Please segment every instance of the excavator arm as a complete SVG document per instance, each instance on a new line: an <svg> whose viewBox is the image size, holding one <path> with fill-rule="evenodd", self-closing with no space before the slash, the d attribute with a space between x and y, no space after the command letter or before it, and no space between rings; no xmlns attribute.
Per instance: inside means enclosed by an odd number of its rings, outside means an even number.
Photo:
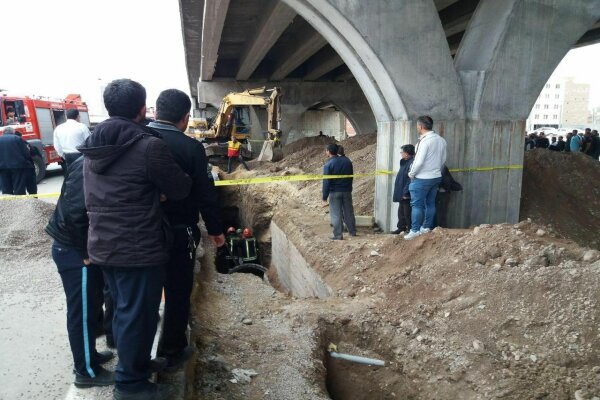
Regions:
<svg viewBox="0 0 600 400"><path fill-rule="evenodd" d="M281 119L280 92L280 88L276 87L269 89L263 88L250 89L240 92L233 92L226 95L223 99L215 117L213 124L207 128L205 121L191 121L188 130L188 135L201 139L220 141L227 140L231 133L231 128L234 124L233 117L233 113L236 107L245 106L253 106L266 107L268 116L267 125L268 138L265 142L270 149L281 147L280 141L281 135L280 125ZM266 159L280 158L276 154L274 158L272 150ZM210 153L218 154L218 149L214 148ZM247 139L247 137L241 137L236 134L236 137L241 140Z"/></svg>

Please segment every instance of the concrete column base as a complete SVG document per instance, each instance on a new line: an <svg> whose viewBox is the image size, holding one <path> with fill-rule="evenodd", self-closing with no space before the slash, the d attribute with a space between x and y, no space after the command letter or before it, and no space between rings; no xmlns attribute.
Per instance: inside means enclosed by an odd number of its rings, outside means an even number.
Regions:
<svg viewBox="0 0 600 400"><path fill-rule="evenodd" d="M519 215L523 159L524 155L523 144L525 129L525 121L452 120L454 121L434 121L434 130L444 137L448 144L447 166L461 171L451 173L463 187L463 192L452 192L448 215L449 227L462 228L485 223L518 223ZM400 156L400 147L405 144L417 144L416 124L411 121L393 121L378 124L377 161L377 169L398 172ZM396 229L398 204L392 202L395 175L381 175L376 177L375 204L375 221L386 232Z"/></svg>

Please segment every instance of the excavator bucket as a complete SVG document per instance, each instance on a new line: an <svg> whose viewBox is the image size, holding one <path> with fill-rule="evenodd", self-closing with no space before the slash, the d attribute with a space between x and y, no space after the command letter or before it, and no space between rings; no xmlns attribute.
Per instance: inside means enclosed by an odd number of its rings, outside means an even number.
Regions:
<svg viewBox="0 0 600 400"><path fill-rule="evenodd" d="M257 161L268 161L275 162L280 161L283 157L283 153L281 148L275 146L275 142L267 139L264 143L258 158Z"/></svg>

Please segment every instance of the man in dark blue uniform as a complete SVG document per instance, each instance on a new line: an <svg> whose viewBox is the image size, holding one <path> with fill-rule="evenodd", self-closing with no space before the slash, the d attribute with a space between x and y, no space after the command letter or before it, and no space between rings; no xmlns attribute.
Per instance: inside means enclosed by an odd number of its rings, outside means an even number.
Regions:
<svg viewBox="0 0 600 400"><path fill-rule="evenodd" d="M87 250L88 220L83 191L83 156L68 165L69 173L63 184L56 208L45 230L54 240L52 247L52 256L56 264L62 281L67 303L67 326L69 341L74 362L75 380L74 384L78 387L105 386L114 384L114 374L99 366L113 358L113 353L109 351L101 352L96 351L94 325L95 312L98 307L96 292L103 287L102 271L99 266L90 265Z"/></svg>
<svg viewBox="0 0 600 400"><path fill-rule="evenodd" d="M166 268L165 288L165 308L163 330L158 349L158 356L167 358L168 362L166 370L173 371L182 366L193 354L193 347L188 346L186 334L190 310L190 296L192 291L194 275L195 250L200 238L200 231L197 225L201 214L212 242L218 247L224 244L223 226L220 220L217 194L213 182L208 178L207 169L208 162L203 145L198 141L186 136L183 132L187 127L190 115L191 103L189 96L176 88L162 91L156 102L156 121L151 122L148 126L158 131L181 169L192 178L192 187L188 196L180 200L169 199L163 204L164 210L173 231L174 242L170 254L170 260Z"/></svg>
<svg viewBox="0 0 600 400"><path fill-rule="evenodd" d="M26 195L27 181L28 174L33 167L29 151L26 142L16 135L13 127L6 127L4 133L0 138L0 185L3 194L16 195Z"/></svg>

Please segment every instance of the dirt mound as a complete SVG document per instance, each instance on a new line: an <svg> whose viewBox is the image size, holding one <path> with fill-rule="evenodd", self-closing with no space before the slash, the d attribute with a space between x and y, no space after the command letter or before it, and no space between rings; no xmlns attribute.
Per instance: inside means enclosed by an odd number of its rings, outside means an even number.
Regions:
<svg viewBox="0 0 600 400"><path fill-rule="evenodd" d="M49 249L52 239L45 233L44 229L50 216L53 213L55 206L36 199L21 199L17 200L0 200L0 214L2 218L0 225L0 252L4 254L4 257L18 257L18 259L24 261L42 258L47 255L39 250L42 249Z"/></svg>
<svg viewBox="0 0 600 400"><path fill-rule="evenodd" d="M315 174L321 174L323 166L327 160L324 151L324 146L328 143L336 143L330 138L309 137L298 141L284 148L286 155L282 161L273 164L258 166L258 174L262 175L279 174L300 174L304 173ZM353 162L354 172L358 174L367 174L375 171L376 161L376 133L359 135L338 143L344 147L346 156ZM374 194L375 182L374 175L369 177L355 178L353 192L355 211L355 215L373 215ZM299 195L311 198L320 199L320 192L322 184L320 181L309 181L295 184L297 188L303 190Z"/></svg>
<svg viewBox="0 0 600 400"><path fill-rule="evenodd" d="M254 301L256 309L265 315L281 315L294 326L311 328L316 334L313 353L314 373L308 374L307 383L324 386L333 399L412 398L416 399L541 398L563 399L600 397L600 339L597 322L600 318L600 253L563 238L560 230L526 220L514 225L482 225L472 230L437 229L412 241L405 241L397 235L374 234L371 230L359 229L358 236L335 242L327 239L331 234L327 209L322 207L319 193L321 182L250 185L230 189L240 201L240 213L250 220L256 213L264 230L271 217L333 295L323 300L290 298L291 302L276 303L267 299ZM311 146L293 153L280 163L242 174L293 174L319 171L324 161L321 146ZM336 343L340 351L385 360L386 368L365 367L333 360L324 351L329 343ZM356 169L374 167L375 144L353 142L346 146ZM565 181L556 178L544 181L567 187L569 182L581 189L580 199L564 205L565 209L581 201L596 207L592 189L564 174ZM355 182L355 207L372 206L372 180ZM545 180L548 172L526 160L526 173ZM553 154L533 152L529 157L542 157L541 163L559 166L569 161L544 161ZM242 361L251 365L271 356L271 349ZM580 170L595 168L583 158L571 162L586 163ZM282 285L285 279L278 280L273 266L268 276ZM232 367L243 360L235 355L231 362ZM304 164L284 164L292 159Z"/></svg>
<svg viewBox="0 0 600 400"><path fill-rule="evenodd" d="M530 218L536 222L551 225L561 236L569 238L583 245L600 248L600 239L598 235L600 223L600 162L582 154L577 154L554 152L541 149L526 152L524 164L521 207L520 214L522 219Z"/></svg>
<svg viewBox="0 0 600 400"><path fill-rule="evenodd" d="M326 136L313 136L311 137L306 137L298 140L287 145L283 149L284 157L297 152L308 147L320 147L322 151L326 145L332 143L336 143L335 138Z"/></svg>
<svg viewBox="0 0 600 400"><path fill-rule="evenodd" d="M338 298L347 299L347 310L325 318L329 340L391 362L386 371L350 374L356 382L344 381L347 390L360 390L360 385L372 388L360 398L392 398L391 391L401 398L480 398L486 396L493 398L571 398L578 389L586 397L600 394L600 342L596 322L600 317L600 297L596 289L600 281L600 252L587 249L543 231L543 227L525 221L515 225L484 225L468 231L438 229L409 243L394 235L375 235L359 231L359 237L336 243L325 241L329 229L321 223L323 217L288 210L275 213L274 220L288 235Z"/></svg>

